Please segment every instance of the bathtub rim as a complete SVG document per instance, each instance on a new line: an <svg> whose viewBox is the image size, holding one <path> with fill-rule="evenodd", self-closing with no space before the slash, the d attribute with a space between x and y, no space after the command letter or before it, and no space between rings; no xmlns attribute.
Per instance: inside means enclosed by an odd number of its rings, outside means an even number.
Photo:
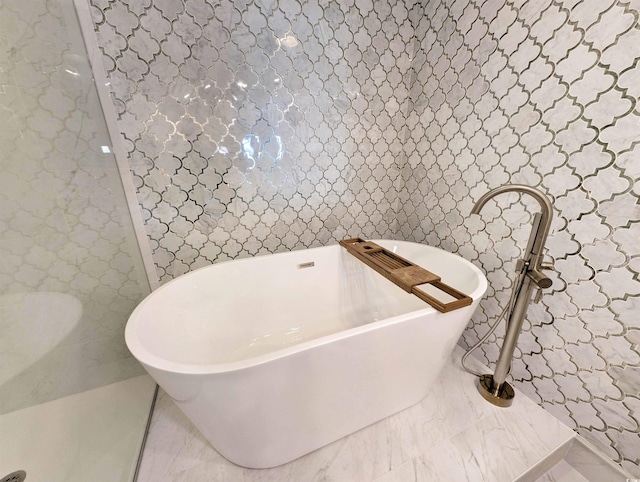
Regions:
<svg viewBox="0 0 640 482"><path fill-rule="evenodd" d="M252 261L261 256L288 255L304 252L311 252L337 246L338 245L326 245L326 246L274 253L230 260L205 266L179 276L159 287L141 301L130 315L125 327L125 341L130 352L142 365L170 373L193 375L228 373L268 363L317 346L322 346L340 339L344 339L387 326L400 323L414 318L438 313L436 309L425 303L425 308L372 322L275 350L271 352L236 361L221 363L209 363L203 364L174 362L158 356L149 351L139 337L136 328L136 320L143 309L159 293L188 275L228 263L244 263ZM470 306L439 315L445 318L455 317L459 312L470 310L472 314L489 286L486 277L478 267L460 255L427 244L398 240L378 239L372 241L382 245L386 243L414 245L442 252L456 257L458 261L465 265L476 275L479 282L475 290L466 294L474 300Z"/></svg>

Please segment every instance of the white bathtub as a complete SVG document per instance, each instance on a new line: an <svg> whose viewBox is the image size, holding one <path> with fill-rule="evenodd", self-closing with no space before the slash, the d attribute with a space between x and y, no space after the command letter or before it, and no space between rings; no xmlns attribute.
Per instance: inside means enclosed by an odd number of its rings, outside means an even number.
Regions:
<svg viewBox="0 0 640 482"><path fill-rule="evenodd" d="M439 275L444 282L474 298L471 306L443 314L392 284L337 245L221 263L191 272L162 286L145 299L131 315L126 328L126 342L132 353L209 441L226 458L242 467L265 468L284 464L414 404L425 397L442 368L485 291L486 279L474 265L457 256L429 246L414 243L376 240L378 244Z"/></svg>

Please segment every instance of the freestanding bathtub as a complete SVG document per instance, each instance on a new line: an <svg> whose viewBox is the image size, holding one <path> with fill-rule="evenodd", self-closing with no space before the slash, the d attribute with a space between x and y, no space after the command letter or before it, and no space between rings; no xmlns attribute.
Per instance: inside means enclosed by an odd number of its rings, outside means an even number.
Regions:
<svg viewBox="0 0 640 482"><path fill-rule="evenodd" d="M486 289L486 279L476 267L460 257L433 247L407 242L375 240L377 244L441 276L443 281L473 298L472 305L442 314L416 297L402 290L355 258L338 245L219 263L181 276L151 293L133 312L126 326L126 343L133 354L216 449L231 462L248 468L266 468L284 464L423 400L439 374Z"/></svg>

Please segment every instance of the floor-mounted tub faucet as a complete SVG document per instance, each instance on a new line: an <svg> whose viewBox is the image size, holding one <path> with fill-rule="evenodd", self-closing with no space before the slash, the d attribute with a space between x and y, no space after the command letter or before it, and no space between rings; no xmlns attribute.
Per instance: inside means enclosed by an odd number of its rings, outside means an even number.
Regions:
<svg viewBox="0 0 640 482"><path fill-rule="evenodd" d="M518 275L514 284L514 289L508 309L507 328L504 340L496 366L494 374L481 375L478 381L478 390L485 399L496 406L507 407L511 405L514 395L514 390L506 381L516 344L529 303L534 289L538 288L537 301L541 294L541 289L551 287L552 281L542 273L542 269L551 269L552 265L543 262L543 250L549 232L552 219L552 206L548 197L537 189L526 185L508 184L492 190L482 196L473 207L470 214L479 214L481 210L488 200L503 193L514 192L530 195L540 203L541 212L535 214L530 235L524 257L517 262L516 269Z"/></svg>

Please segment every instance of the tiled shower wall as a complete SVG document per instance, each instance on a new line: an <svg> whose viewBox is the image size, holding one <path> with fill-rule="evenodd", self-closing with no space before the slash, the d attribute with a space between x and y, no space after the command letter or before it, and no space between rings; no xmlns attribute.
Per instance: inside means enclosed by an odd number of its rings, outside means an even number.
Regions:
<svg viewBox="0 0 640 482"><path fill-rule="evenodd" d="M463 339L470 346L486 332L508 300L515 271L514 261L525 247L536 202L519 203L519 195L501 195L483 209L480 217L469 215L473 202L490 189L509 182L530 184L550 195L556 211L546 257L555 262L554 286L530 309L511 370L516 386L635 474L640 475L640 164L640 87L640 3L624 1L508 1L430 0L415 30L423 45L414 60L415 81L411 90L410 135L405 144L406 157L398 218L400 237L433 244L458 253L482 266L491 284L488 296ZM481 349L487 362L496 362L499 346L495 338ZM503 325L495 332L502 338Z"/></svg>
<svg viewBox="0 0 640 482"><path fill-rule="evenodd" d="M348 236L392 237L409 92L407 81L413 47L413 31L409 17L409 6L399 2L335 2L327 3L287 1L236 1L172 0L132 2L93 0L93 15L137 188L161 282L214 261L331 243Z"/></svg>
<svg viewBox="0 0 640 482"><path fill-rule="evenodd" d="M23 408L125 379L143 373L143 369L127 350L122 335L124 324L132 309L149 290L113 155L104 151L110 144L73 4L70 0L34 3L17 0L3 0L0 5L0 248L0 414Z"/></svg>
<svg viewBox="0 0 640 482"><path fill-rule="evenodd" d="M485 208L481 218L468 216L474 199L492 187L511 181L536 185L555 198L556 216L548 247L560 274L553 274L555 291L531 308L513 371L519 387L637 474L639 354L637 258L638 216L638 162L632 160L637 125L632 77L637 15L627 4L536 1L509 3L504 1L342 2L153 0L130 2L92 0L92 11L157 268L163 281L213 261L330 243L347 236L398 237L437 244L480 263L491 281L491 292L464 338L468 344L482 334L506 301L514 261L527 237L530 207L507 195ZM497 357L497 344L491 342L483 351L491 362Z"/></svg>

